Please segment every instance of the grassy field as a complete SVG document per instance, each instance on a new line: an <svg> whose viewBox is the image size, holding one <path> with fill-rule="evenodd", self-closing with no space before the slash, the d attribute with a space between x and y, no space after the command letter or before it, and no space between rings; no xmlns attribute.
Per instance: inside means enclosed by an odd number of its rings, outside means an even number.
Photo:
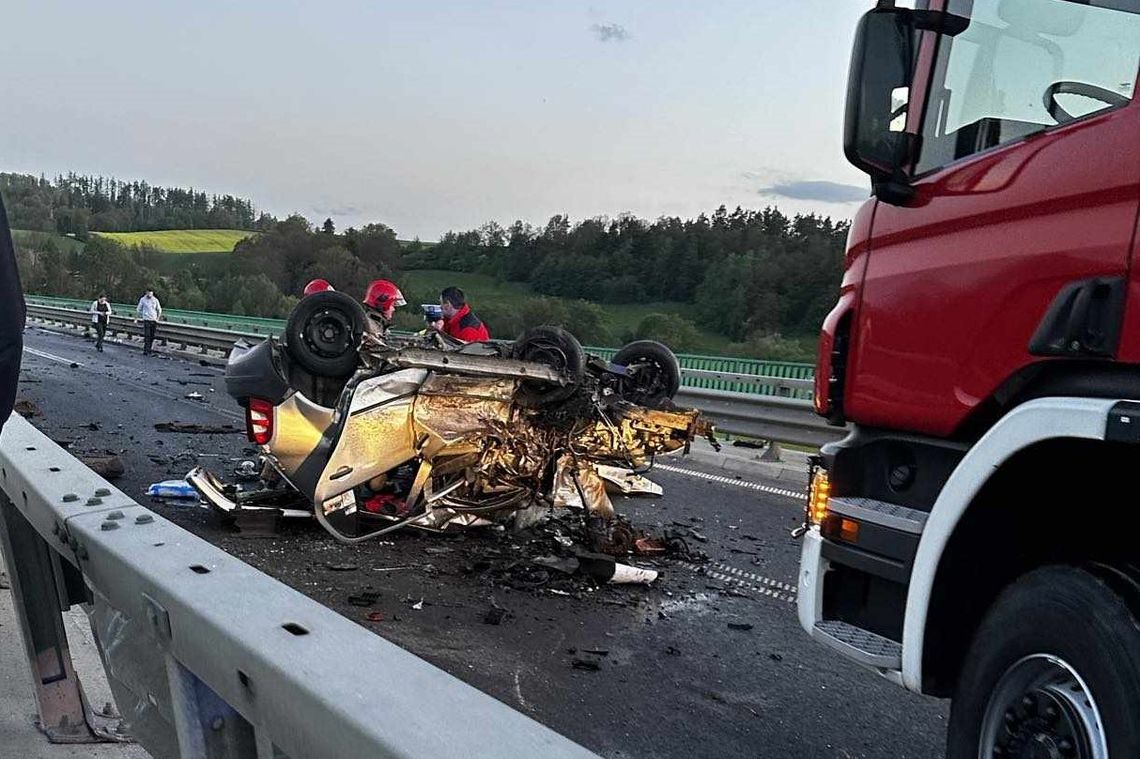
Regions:
<svg viewBox="0 0 1140 759"><path fill-rule="evenodd" d="M59 251L67 253L82 250L83 242L67 236L38 231L13 229L11 232L14 243L18 246L25 246L31 248L41 248L48 239L53 240Z"/></svg>
<svg viewBox="0 0 1140 759"><path fill-rule="evenodd" d="M231 252L239 241L256 233L244 230L224 229L186 229L140 232L102 232L94 233L117 241L129 247L148 244L160 251L171 253L206 253Z"/></svg>
<svg viewBox="0 0 1140 759"><path fill-rule="evenodd" d="M437 302L439 290L452 284L463 289L476 312L482 307L490 311L510 310L524 300L539 296L527 284L499 281L487 275L439 270L412 270L401 273L398 283L408 296L422 299L426 302ZM690 304L662 302L637 304L596 304L603 312L603 323L616 340L631 332L645 316L654 313L669 313L692 319ZM726 337L701 331L702 344L700 352L718 353L726 349L730 341ZM409 304L418 310L419 302Z"/></svg>

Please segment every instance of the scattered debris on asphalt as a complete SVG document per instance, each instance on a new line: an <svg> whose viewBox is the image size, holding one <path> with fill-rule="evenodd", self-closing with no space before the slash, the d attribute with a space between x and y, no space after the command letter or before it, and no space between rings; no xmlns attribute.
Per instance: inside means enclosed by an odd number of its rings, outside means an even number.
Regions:
<svg viewBox="0 0 1140 759"><path fill-rule="evenodd" d="M229 425L210 425L194 423L187 423L175 421L156 423L154 427L156 431L167 433L204 434L215 434L238 433L244 434L244 429Z"/></svg>
<svg viewBox="0 0 1140 759"><path fill-rule="evenodd" d="M356 607L368 607L374 605L376 601L380 598L380 593L373 591L364 591L350 596L349 595L346 599L349 604Z"/></svg>
<svg viewBox="0 0 1140 759"><path fill-rule="evenodd" d="M23 399L18 399L14 405L14 411L24 418L40 417L43 415L37 404L31 400Z"/></svg>
<svg viewBox="0 0 1140 759"><path fill-rule="evenodd" d="M126 471L124 463L118 455L81 455L77 457L95 473L107 480L114 480L124 475Z"/></svg>
<svg viewBox="0 0 1140 759"><path fill-rule="evenodd" d="M591 671L598 671L602 668L598 660L590 659L586 659L578 657L574 657L571 661L571 667L578 670Z"/></svg>
<svg viewBox="0 0 1140 759"><path fill-rule="evenodd" d="M330 563L326 562L325 566L329 571L342 572L355 571L359 568L356 564L346 563Z"/></svg>
<svg viewBox="0 0 1140 759"><path fill-rule="evenodd" d="M152 497L174 499L192 499L197 501L199 497L196 490L183 480L167 480L160 482L151 484L147 489L146 494Z"/></svg>
<svg viewBox="0 0 1140 759"><path fill-rule="evenodd" d="M507 609L497 606L492 606L485 614L483 618L483 623L491 625L500 625L505 618L509 615L509 611Z"/></svg>

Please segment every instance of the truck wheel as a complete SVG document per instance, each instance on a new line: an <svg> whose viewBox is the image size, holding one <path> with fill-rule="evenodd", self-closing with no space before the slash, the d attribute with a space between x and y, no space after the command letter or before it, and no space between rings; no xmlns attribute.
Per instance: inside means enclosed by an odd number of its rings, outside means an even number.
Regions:
<svg viewBox="0 0 1140 759"><path fill-rule="evenodd" d="M627 367L630 376L622 378L620 388L621 396L630 402L652 408L658 408L667 400L671 400L680 387L681 373L679 362L672 350L663 344L652 340L638 340L630 343L620 349L611 360L612 364Z"/></svg>
<svg viewBox="0 0 1140 759"><path fill-rule="evenodd" d="M950 716L947 759L974 759L994 757L1043 757L1063 759L1103 759L1140 756L1140 722L1134 713L1140 700L1140 630L1137 619L1120 596L1089 572L1072 567L1053 566L1032 571L1005 590L990 609L974 637L957 684Z"/></svg>
<svg viewBox="0 0 1140 759"><path fill-rule="evenodd" d="M284 336L286 348L291 358L312 374L325 377L344 377L352 374L358 363L357 350L364 332L369 329L368 320L363 308L354 298L342 292L324 291L305 297L297 304L289 315Z"/></svg>

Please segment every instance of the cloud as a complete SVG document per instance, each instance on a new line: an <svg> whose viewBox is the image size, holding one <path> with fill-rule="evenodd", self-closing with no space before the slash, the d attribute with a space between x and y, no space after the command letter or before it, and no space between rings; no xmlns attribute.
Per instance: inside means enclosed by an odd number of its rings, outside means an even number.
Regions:
<svg viewBox="0 0 1140 759"><path fill-rule="evenodd" d="M801 200L810 200L834 203L852 203L864 201L870 194L868 188L858 186L819 180L804 180L780 182L757 190L761 195L772 195Z"/></svg>
<svg viewBox="0 0 1140 759"><path fill-rule="evenodd" d="M315 208L311 209L318 215L331 216L357 216L363 213L362 209L352 206L335 206L327 208Z"/></svg>
<svg viewBox="0 0 1140 759"><path fill-rule="evenodd" d="M622 25L612 24L595 24L591 25L590 29L595 35L599 41L604 43L611 42L623 42L629 39L631 35Z"/></svg>

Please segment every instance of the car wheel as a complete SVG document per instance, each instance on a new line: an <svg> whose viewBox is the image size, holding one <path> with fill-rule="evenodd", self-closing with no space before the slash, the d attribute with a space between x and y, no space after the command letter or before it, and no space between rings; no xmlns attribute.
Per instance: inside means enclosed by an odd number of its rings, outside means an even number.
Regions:
<svg viewBox="0 0 1140 759"><path fill-rule="evenodd" d="M1106 759L1110 757L1140 756L1140 723L1134 714L1140 701L1140 636L1137 619L1121 597L1099 578L1082 569L1056 566L1032 571L1005 590L991 607L975 635L959 677L951 711L947 749L948 759L973 759L997 757L1056 757L1060 759Z"/></svg>
<svg viewBox="0 0 1140 759"><path fill-rule="evenodd" d="M358 365L358 349L363 333L369 329L368 320L363 308L355 299L344 293L333 291L324 291L303 298L289 315L285 333L285 345L290 357L308 371L318 376L343 377L352 373Z"/></svg>
<svg viewBox="0 0 1140 759"><path fill-rule="evenodd" d="M674 397L680 387L681 375L680 365L673 351L661 343L649 340L641 340L630 343L619 350L611 360L612 364L625 367L627 373L619 384L619 392L625 400L655 409Z"/></svg>
<svg viewBox="0 0 1140 759"><path fill-rule="evenodd" d="M560 386L537 380L521 380L517 397L522 405L533 408L554 404L567 399L575 393L584 379L586 363L585 352L576 338L564 329L551 326L540 326L529 329L512 344L511 358L541 363L564 373L569 379L568 384Z"/></svg>

